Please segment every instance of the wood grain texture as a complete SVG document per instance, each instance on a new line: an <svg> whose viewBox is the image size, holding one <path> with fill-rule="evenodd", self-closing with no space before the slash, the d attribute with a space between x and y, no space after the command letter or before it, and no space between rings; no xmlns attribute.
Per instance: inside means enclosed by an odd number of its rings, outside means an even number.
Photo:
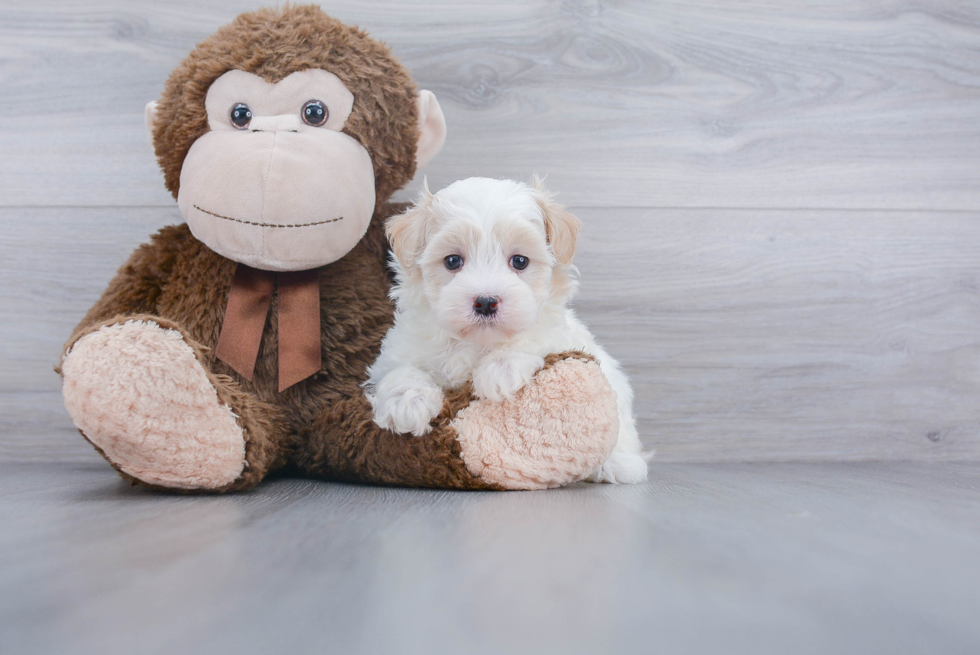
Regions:
<svg viewBox="0 0 980 655"><path fill-rule="evenodd" d="M580 210L586 226L582 240L582 315L633 376L642 436L666 460L795 459L980 459L980 272L975 255L980 247L980 215L970 214L805 211L637 210Z"/></svg>
<svg viewBox="0 0 980 655"><path fill-rule="evenodd" d="M577 310L612 354L621 360L633 380L642 439L665 461L764 460L980 460L980 274L975 259L980 246L980 213L835 212L808 210L654 210L573 208L585 224L576 261L582 274ZM34 209L0 209L0 305L6 310L0 330L0 456L20 461L88 458L88 446L78 437L61 405L58 377L51 371L65 339L130 251L158 227L181 219L175 208Z"/></svg>
<svg viewBox="0 0 980 655"><path fill-rule="evenodd" d="M447 150L428 171L434 187L471 173L514 177L538 171L586 221L579 260L584 275L579 310L634 378L642 435L663 461L835 459L980 459L980 362L977 265L980 151L980 7L956 2L875 1L810 3L554 2L328 3L325 9L387 40L424 85L441 95L451 128ZM62 407L54 365L65 337L131 250L159 226L181 220L155 166L141 120L143 103L157 94L168 72L196 43L251 2L96 2L0 5L0 309L0 455L20 460L89 458ZM820 207L892 207L897 211L813 210ZM785 208L762 211L732 210L745 206Z"/></svg>
<svg viewBox="0 0 980 655"><path fill-rule="evenodd" d="M269 482L254 492L222 497L174 497L128 487L103 465L0 465L0 648L9 653L335 653L637 653L824 654L828 653L972 655L980 650L980 567L975 566L980 544L980 466L963 464L787 464L659 465L650 483L633 487L579 486L550 492L466 493L372 488L294 480Z"/></svg>
<svg viewBox="0 0 980 655"><path fill-rule="evenodd" d="M494 2L486 5L448 0L437 2L327 2L326 10L388 42L420 81L441 96L451 133L444 153L426 171L436 186L474 174L510 177L546 174L571 204L597 206L979 209L980 116L980 5L952 0L830 0L822 3L753 1L600 2L591 0ZM168 73L194 44L255 2L94 0L74 3L46 0L0 7L0 205L170 205L147 143L142 117L144 104L157 96Z"/></svg>

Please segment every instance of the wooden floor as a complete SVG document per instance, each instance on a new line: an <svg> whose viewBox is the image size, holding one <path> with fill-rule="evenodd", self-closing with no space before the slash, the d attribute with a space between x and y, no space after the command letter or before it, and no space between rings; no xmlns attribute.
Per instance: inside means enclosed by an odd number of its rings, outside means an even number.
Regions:
<svg viewBox="0 0 980 655"><path fill-rule="evenodd" d="M275 481L250 494L224 498L170 497L127 489L78 435L63 408L55 364L64 340L129 252L157 228L182 220L156 166L143 125L143 105L158 96L168 73L193 46L256 0L34 0L0 5L0 652L418 652L961 653L980 653L980 109L980 2L969 0L604 1L570 0L323 2L324 9L388 42L423 86L438 94L450 128L446 149L399 197L408 197L426 174L433 189L469 175L527 178L535 172L586 222L576 262L582 275L577 309L635 382L641 437L657 454L649 484L633 488L589 487L534 494L461 494L380 489L298 480Z"/></svg>
<svg viewBox="0 0 980 655"><path fill-rule="evenodd" d="M274 481L249 494L220 497L174 497L127 487L93 457L90 463L0 465L0 545L2 549L0 650L5 653L628 653L827 654L976 654L980 640L980 520L980 465L961 463L662 464L649 484L632 487L580 486L551 492L469 493L385 489L296 480Z"/></svg>

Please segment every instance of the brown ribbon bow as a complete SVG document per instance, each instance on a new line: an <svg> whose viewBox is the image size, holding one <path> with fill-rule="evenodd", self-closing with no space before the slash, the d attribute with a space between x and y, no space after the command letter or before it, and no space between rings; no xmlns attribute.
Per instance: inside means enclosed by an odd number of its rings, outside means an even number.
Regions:
<svg viewBox="0 0 980 655"><path fill-rule="evenodd" d="M321 351L319 269L293 272L269 272L238 264L232 283L223 323L215 353L218 359L226 363L248 380L252 379L272 296L278 285L278 360L280 392L319 371L321 367Z"/></svg>

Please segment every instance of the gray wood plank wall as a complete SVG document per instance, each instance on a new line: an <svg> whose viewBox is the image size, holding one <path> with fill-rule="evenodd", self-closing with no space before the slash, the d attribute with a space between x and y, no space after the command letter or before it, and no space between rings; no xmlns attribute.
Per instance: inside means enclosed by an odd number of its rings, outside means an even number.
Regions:
<svg viewBox="0 0 980 655"><path fill-rule="evenodd" d="M537 171L586 222L578 260L583 280L578 310L634 378L642 435L663 461L877 459L980 459L980 2L932 0L830 0L826 2L535 2L326 2L324 9L388 42L425 87L439 95L451 130L444 153L424 171L434 188L470 175L526 178ZM130 250L160 226L180 220L152 156L142 119L143 105L157 96L170 69L201 39L256 2L140 2L100 1L0 3L0 457L17 460L92 457L61 406L58 378L50 371L63 341Z"/></svg>

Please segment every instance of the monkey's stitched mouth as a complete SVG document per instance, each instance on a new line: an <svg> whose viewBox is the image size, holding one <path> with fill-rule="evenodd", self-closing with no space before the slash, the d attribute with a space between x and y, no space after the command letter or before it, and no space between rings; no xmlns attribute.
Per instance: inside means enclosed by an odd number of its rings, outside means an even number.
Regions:
<svg viewBox="0 0 980 655"><path fill-rule="evenodd" d="M315 226L337 222L343 220L342 216L337 218L315 222L299 224L274 224L253 222L220 215L202 208L194 203L194 208L206 214L222 219L252 226L280 228L295 228Z"/></svg>

